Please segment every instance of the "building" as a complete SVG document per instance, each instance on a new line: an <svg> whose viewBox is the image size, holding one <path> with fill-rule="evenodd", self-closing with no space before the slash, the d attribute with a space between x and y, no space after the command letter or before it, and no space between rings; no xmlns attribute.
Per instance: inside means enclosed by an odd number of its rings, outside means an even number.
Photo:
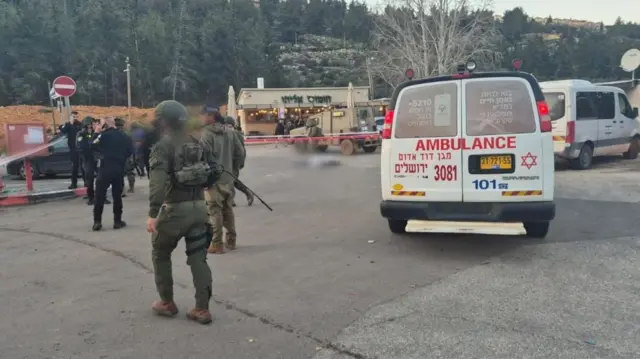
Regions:
<svg viewBox="0 0 640 359"><path fill-rule="evenodd" d="M311 115L328 109L346 107L349 100L349 87L331 87L327 88L244 88L240 90L237 100L237 108L240 122L245 134L273 134L275 127L278 118L303 119ZM369 105L369 87L352 87L352 96L355 107Z"/></svg>

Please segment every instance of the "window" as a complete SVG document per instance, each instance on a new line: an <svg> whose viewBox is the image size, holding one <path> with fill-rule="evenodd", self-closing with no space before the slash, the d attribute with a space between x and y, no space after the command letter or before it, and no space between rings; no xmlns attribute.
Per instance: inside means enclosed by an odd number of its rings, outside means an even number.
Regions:
<svg viewBox="0 0 640 359"><path fill-rule="evenodd" d="M633 118L633 109L628 100L626 96L622 94L618 94L618 96L620 107L620 113L624 115L625 117L629 118Z"/></svg>
<svg viewBox="0 0 640 359"><path fill-rule="evenodd" d="M434 137L452 137L458 135L458 113L457 84L453 82L441 82L410 86L401 92L396 108L395 129L395 138Z"/></svg>
<svg viewBox="0 0 640 359"><path fill-rule="evenodd" d="M531 97L527 84L519 79L501 79L493 78L488 80L478 81L471 81L466 84L466 113L467 135L474 136L508 134L531 133L536 131L536 117L534 111L534 101Z"/></svg>
<svg viewBox="0 0 640 359"><path fill-rule="evenodd" d="M556 121L561 118L565 117L565 106L566 108L565 94L560 92L552 92L548 93L543 93L549 109L551 121Z"/></svg>
<svg viewBox="0 0 640 359"><path fill-rule="evenodd" d="M579 92L576 94L577 112L577 120L586 119L613 119L615 116L615 101L613 92Z"/></svg>

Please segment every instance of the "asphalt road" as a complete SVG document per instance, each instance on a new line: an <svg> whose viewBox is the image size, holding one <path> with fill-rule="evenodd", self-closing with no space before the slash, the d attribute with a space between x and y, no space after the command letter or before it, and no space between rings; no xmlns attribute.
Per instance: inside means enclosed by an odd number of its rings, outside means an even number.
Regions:
<svg viewBox="0 0 640 359"><path fill-rule="evenodd" d="M170 320L152 316L149 304L156 299L150 260L150 240L146 230L146 181L139 181L139 191L125 199L126 230L110 230L110 214L107 206L103 232L92 233L90 208L79 200L0 210L0 303L1 358L293 358L640 358L640 269L638 265L640 242L635 235L636 210L640 201L640 161L607 160L588 171L558 170L556 175L557 217L545 242L513 236L416 234L405 236L391 235L379 212L379 154L338 157L341 166L314 167L288 149L252 148L243 179L275 209L271 213L257 202L251 208L237 198L238 251L209 258L214 274L214 325L200 327L182 316L193 305L191 277L181 245L174 255L175 296L182 314Z"/></svg>

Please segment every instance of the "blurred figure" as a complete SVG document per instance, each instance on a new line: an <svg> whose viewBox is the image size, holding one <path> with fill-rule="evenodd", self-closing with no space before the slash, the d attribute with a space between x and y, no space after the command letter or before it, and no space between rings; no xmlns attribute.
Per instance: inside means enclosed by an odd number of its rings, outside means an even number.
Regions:
<svg viewBox="0 0 640 359"><path fill-rule="evenodd" d="M73 189L77 188L78 173L80 168L80 155L76 147L76 141L77 133L82 130L82 123L78 119L78 112L73 111L71 116L65 124L59 126L59 131L67 137L67 142L70 152L69 150L70 159L72 163L71 183L68 189ZM83 172L82 175L84 177Z"/></svg>
<svg viewBox="0 0 640 359"><path fill-rule="evenodd" d="M101 157L96 184L96 195L94 209L94 219L93 230L98 231L102 229L102 216L107 190L110 185L112 188L114 223L113 229L125 228L126 224L122 219L123 206L122 205L122 193L124 182L125 162L133 153L133 145L130 138L123 132L116 129L115 120L110 118L101 120L101 125L96 127L98 134L92 144L92 148L100 153Z"/></svg>
<svg viewBox="0 0 640 359"><path fill-rule="evenodd" d="M236 172L234 169L234 177L239 178L240 169L242 170L246 161L246 150L244 142L244 136L242 132L236 130L235 122L232 117L225 117L225 123L228 129L233 132L245 151L245 157L242 161L242 166ZM253 195L244 184L237 180L234 180L234 189L232 195L232 206L235 207L236 206L235 199L235 189L241 191L246 197L248 202L248 206L252 205L254 201L254 197Z"/></svg>

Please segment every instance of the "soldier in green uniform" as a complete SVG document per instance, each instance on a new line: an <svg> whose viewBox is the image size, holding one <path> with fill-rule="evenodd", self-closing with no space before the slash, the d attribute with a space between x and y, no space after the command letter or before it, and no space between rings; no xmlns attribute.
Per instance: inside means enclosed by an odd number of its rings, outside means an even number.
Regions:
<svg viewBox="0 0 640 359"><path fill-rule="evenodd" d="M244 142L244 134L236 129L236 122L232 117L228 116L225 119L225 123L227 127L230 131L233 131L245 151L245 157L242 161L243 166L246 160L246 150ZM253 195L244 184L239 181L235 180L234 183L234 188L232 196L232 206L235 207L236 205L234 200L235 196L235 189L241 191L246 197L248 202L248 206L252 205L254 201L254 197ZM239 177L239 173L242 167L235 171L234 170L234 175L237 179Z"/></svg>
<svg viewBox="0 0 640 359"><path fill-rule="evenodd" d="M326 143L320 143L319 140L315 140L314 138L320 138L325 137L321 128L317 126L317 122L312 118L308 118L305 124L306 130L306 135L311 138L307 144L307 150L313 152L325 152L328 147Z"/></svg>
<svg viewBox="0 0 640 359"><path fill-rule="evenodd" d="M155 110L155 116L164 126L164 137L155 144L151 152L149 161L150 173L149 193L150 205L146 229L152 234L152 258L154 269L156 286L161 300L153 303L152 308L156 314L171 317L177 314L178 310L174 301L171 255L181 238L185 237L187 262L191 269L195 291L195 307L186 315L190 319L206 325L212 321L209 305L212 294L212 275L206 259L209 242L208 217L203 188L212 184L210 180L212 170L205 158L205 148L195 139L186 133L186 124L189 117L184 106L177 102L171 100L160 103Z"/></svg>
<svg viewBox="0 0 640 359"><path fill-rule="evenodd" d="M205 106L202 115L202 120L205 125L201 135L201 142L205 148L207 154L212 157L207 162L215 162L227 171L237 173L244 165L245 152L234 130L229 130L225 125L225 120L216 107ZM234 179L227 173L222 173L216 183L208 189L205 195L209 212L211 224L213 228L213 237L209 253L224 254L223 241L223 226L226 230L226 246L228 250L236 250L236 237L235 218L232 206L232 198L234 186Z"/></svg>

